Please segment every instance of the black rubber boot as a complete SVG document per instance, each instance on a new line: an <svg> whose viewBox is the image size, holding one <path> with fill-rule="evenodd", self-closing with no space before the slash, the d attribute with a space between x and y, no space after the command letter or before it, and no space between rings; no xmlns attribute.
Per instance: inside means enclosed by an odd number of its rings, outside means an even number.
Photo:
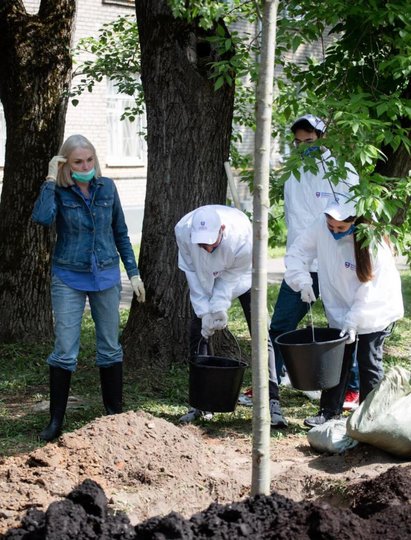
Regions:
<svg viewBox="0 0 411 540"><path fill-rule="evenodd" d="M45 441L50 441L56 438L61 434L64 417L66 410L68 397L70 388L71 376L71 371L57 367L49 366L50 386L50 421L46 428L40 433L39 438Z"/></svg>
<svg viewBox="0 0 411 540"><path fill-rule="evenodd" d="M122 413L122 402L123 380L123 362L118 362L109 367L100 368L100 377L103 401L105 409L108 415L110 415Z"/></svg>

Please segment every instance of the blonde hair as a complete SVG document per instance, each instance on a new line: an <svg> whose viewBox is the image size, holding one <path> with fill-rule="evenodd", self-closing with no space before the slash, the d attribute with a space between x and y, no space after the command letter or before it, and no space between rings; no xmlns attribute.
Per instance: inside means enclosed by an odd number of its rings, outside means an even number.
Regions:
<svg viewBox="0 0 411 540"><path fill-rule="evenodd" d="M68 159L72 152L78 148L84 148L90 150L93 154L94 159L95 177L97 178L101 177L101 170L95 148L87 138L79 134L75 134L67 138L62 145L59 151L59 155L67 159ZM74 182L71 177L71 172L69 164L66 162L59 168L56 181L56 184L61 187L68 187L74 185Z"/></svg>

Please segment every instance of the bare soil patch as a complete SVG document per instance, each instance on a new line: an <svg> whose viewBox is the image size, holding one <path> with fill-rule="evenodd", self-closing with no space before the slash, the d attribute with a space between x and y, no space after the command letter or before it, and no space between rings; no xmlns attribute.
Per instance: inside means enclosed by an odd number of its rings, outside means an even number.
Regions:
<svg viewBox="0 0 411 540"><path fill-rule="evenodd" d="M272 439L271 452L272 497L248 498L251 479L251 446L248 440L236 436L217 439L209 437L201 427L191 426L180 427L142 412L128 412L117 416L103 417L72 433L65 434L57 441L28 454L15 456L0 461L0 533L6 538L46 539L45 523L56 528L47 531L47 539L96 538L300 538L369 538L378 536L385 526L384 538L406 538L411 536L411 465L368 445L360 445L343 455L321 455L312 451L304 437L290 435L280 440ZM57 519L66 522L67 533L62 534L62 526L53 522ZM24 516L26 521L18 531L6 533L11 527L19 527ZM79 488L86 479L92 481ZM95 532L84 533L82 527Z"/></svg>

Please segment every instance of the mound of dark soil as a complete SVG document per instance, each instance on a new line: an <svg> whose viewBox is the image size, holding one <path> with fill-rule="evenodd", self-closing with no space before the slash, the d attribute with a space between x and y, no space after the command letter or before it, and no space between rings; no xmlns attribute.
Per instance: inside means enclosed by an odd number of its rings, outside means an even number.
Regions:
<svg viewBox="0 0 411 540"><path fill-rule="evenodd" d="M342 510L323 504L293 501L275 493L269 496L257 496L226 505L212 504L205 511L197 513L189 519L173 512L164 517L152 518L133 527L125 513L114 513L107 508L107 499L101 487L94 481L87 479L64 499L51 504L45 513L31 508L24 518L20 527L9 530L4 536L4 540L106 540L110 539L127 540L166 540L171 539L194 540L213 539L217 540L236 539L273 539L364 540L372 538L383 538L389 540L411 538L411 467L394 467L372 480L357 485L357 496L352 509Z"/></svg>
<svg viewBox="0 0 411 540"><path fill-rule="evenodd" d="M411 496L411 466L407 466L402 468L394 467L383 473L376 479L363 482L357 485L352 489L350 494L354 501L351 507L354 512L358 515L366 518L391 507L405 505L411 513Z"/></svg>

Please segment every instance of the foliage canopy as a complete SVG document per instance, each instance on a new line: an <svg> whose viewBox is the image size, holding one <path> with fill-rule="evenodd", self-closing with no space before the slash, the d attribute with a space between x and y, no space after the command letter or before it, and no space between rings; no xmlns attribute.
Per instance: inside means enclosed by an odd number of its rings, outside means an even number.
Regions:
<svg viewBox="0 0 411 540"><path fill-rule="evenodd" d="M332 181L345 176L346 162L351 162L360 174L361 183L356 192L359 212L374 220L374 227L364 229L364 240L369 243L387 232L400 247L407 249L410 237L411 217L407 211L411 198L411 190L409 178L411 141L409 135L411 120L411 16L408 0L366 0L360 3L326 0L321 3L291 0L280 4L277 27L276 92L273 110L273 135L286 155L281 165L273 167L271 178L271 214L272 238L277 237L281 227L282 188L286 179L301 166L301 155L288 151L289 127L292 120L305 112L311 112L325 119L327 126L326 144L337 160L337 168L329 173ZM252 188L252 157L241 155L235 143L241 141L241 129L246 128L255 129L255 83L257 79L260 41L261 2L234 0L229 2L201 0L188 3L182 0L168 0L174 16L196 22L205 29L214 28L213 46L225 54L217 55L224 60L212 61L212 75L216 92L224 85L236 85L236 105L233 120L234 125L232 162ZM102 28L99 38L89 38L81 41L76 52L92 54L91 58L80 65L76 72L81 75L80 84L72 90L72 97L87 89L91 91L95 80L100 80L105 75L115 80L121 90L136 96L136 109L126 113L131 120L143 109L143 97L139 80L134 77L139 71L138 35L133 18L121 18ZM316 168L315 158L304 159L304 167ZM249 30L240 32L238 23L245 21ZM222 25L223 20L230 28L229 38Z"/></svg>

